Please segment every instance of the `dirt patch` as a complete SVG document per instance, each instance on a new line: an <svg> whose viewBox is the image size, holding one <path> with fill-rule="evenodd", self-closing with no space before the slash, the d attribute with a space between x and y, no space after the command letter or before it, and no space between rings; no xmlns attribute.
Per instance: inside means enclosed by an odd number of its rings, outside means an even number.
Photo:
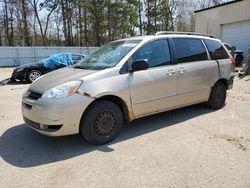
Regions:
<svg viewBox="0 0 250 188"><path fill-rule="evenodd" d="M250 141L250 139L247 138L246 140L244 137L235 137L230 135L226 135L225 133L225 135L221 134L216 134L212 137L210 138L215 139L221 139L225 140L229 142L239 149L244 150L242 151L246 151L247 149L248 144Z"/></svg>
<svg viewBox="0 0 250 188"><path fill-rule="evenodd" d="M250 75L246 76L247 77L243 80L247 81L250 81Z"/></svg>

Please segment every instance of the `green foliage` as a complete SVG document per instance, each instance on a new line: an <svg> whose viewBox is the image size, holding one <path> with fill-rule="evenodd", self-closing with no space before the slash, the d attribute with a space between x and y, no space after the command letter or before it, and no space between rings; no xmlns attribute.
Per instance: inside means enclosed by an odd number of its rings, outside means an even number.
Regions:
<svg viewBox="0 0 250 188"><path fill-rule="evenodd" d="M184 31L191 30L192 15L195 8L205 6L211 6L227 0L195 0L191 1L175 0L20 0L15 3L10 3L14 0L4 0L2 4L3 9L0 12L4 19L4 33L7 45L23 44L30 45L31 42L34 45L55 45L53 44L72 46L100 46L110 41L136 35L153 34L158 31L165 30L180 30Z"/></svg>

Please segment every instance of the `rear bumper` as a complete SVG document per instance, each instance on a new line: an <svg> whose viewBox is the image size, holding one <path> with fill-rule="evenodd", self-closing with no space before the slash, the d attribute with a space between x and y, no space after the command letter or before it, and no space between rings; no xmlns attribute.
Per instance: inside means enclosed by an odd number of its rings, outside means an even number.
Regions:
<svg viewBox="0 0 250 188"><path fill-rule="evenodd" d="M227 80L227 84L228 88L226 89L232 89L233 87L234 80L234 76L231 76L230 79Z"/></svg>

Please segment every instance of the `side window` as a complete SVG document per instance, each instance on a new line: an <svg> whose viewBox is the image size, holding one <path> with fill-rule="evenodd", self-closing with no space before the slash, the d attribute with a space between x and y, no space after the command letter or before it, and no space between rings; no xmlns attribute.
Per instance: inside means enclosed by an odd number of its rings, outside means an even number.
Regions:
<svg viewBox="0 0 250 188"><path fill-rule="evenodd" d="M206 39L204 39L204 41L209 51L209 53L211 57L212 60L223 59L225 59L229 58L229 57L226 51L219 41L212 40Z"/></svg>
<svg viewBox="0 0 250 188"><path fill-rule="evenodd" d="M142 47L137 51L135 53L132 57L134 62L135 61L145 59L149 62L149 67L155 67L160 66L167 65L171 63L169 47L168 42L165 38L164 40L157 40L149 43Z"/></svg>
<svg viewBox="0 0 250 188"><path fill-rule="evenodd" d="M74 54L72 54L72 60L74 61L78 61L82 59L82 56Z"/></svg>
<svg viewBox="0 0 250 188"><path fill-rule="evenodd" d="M201 40L200 39L184 38L173 38L174 45L175 47L175 51L177 59L177 62L180 63L188 62L197 61L207 60L208 59L206 50Z"/></svg>
<svg viewBox="0 0 250 188"><path fill-rule="evenodd" d="M84 59L84 57L80 55L74 54L72 54L72 60L74 64L78 63L80 60Z"/></svg>

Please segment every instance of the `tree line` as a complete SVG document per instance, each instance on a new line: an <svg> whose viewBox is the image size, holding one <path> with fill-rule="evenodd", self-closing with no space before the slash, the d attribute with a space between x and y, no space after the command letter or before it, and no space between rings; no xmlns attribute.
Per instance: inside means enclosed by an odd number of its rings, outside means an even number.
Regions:
<svg viewBox="0 0 250 188"><path fill-rule="evenodd" d="M66 46L100 46L110 41L122 38L138 35L153 34L158 31L163 30L168 30L191 31L194 27L193 13L194 9L204 8L218 4L227 0L191 0L187 1L181 0L0 0L0 45L13 46L27 46L38 45L47 46L51 45Z"/></svg>

